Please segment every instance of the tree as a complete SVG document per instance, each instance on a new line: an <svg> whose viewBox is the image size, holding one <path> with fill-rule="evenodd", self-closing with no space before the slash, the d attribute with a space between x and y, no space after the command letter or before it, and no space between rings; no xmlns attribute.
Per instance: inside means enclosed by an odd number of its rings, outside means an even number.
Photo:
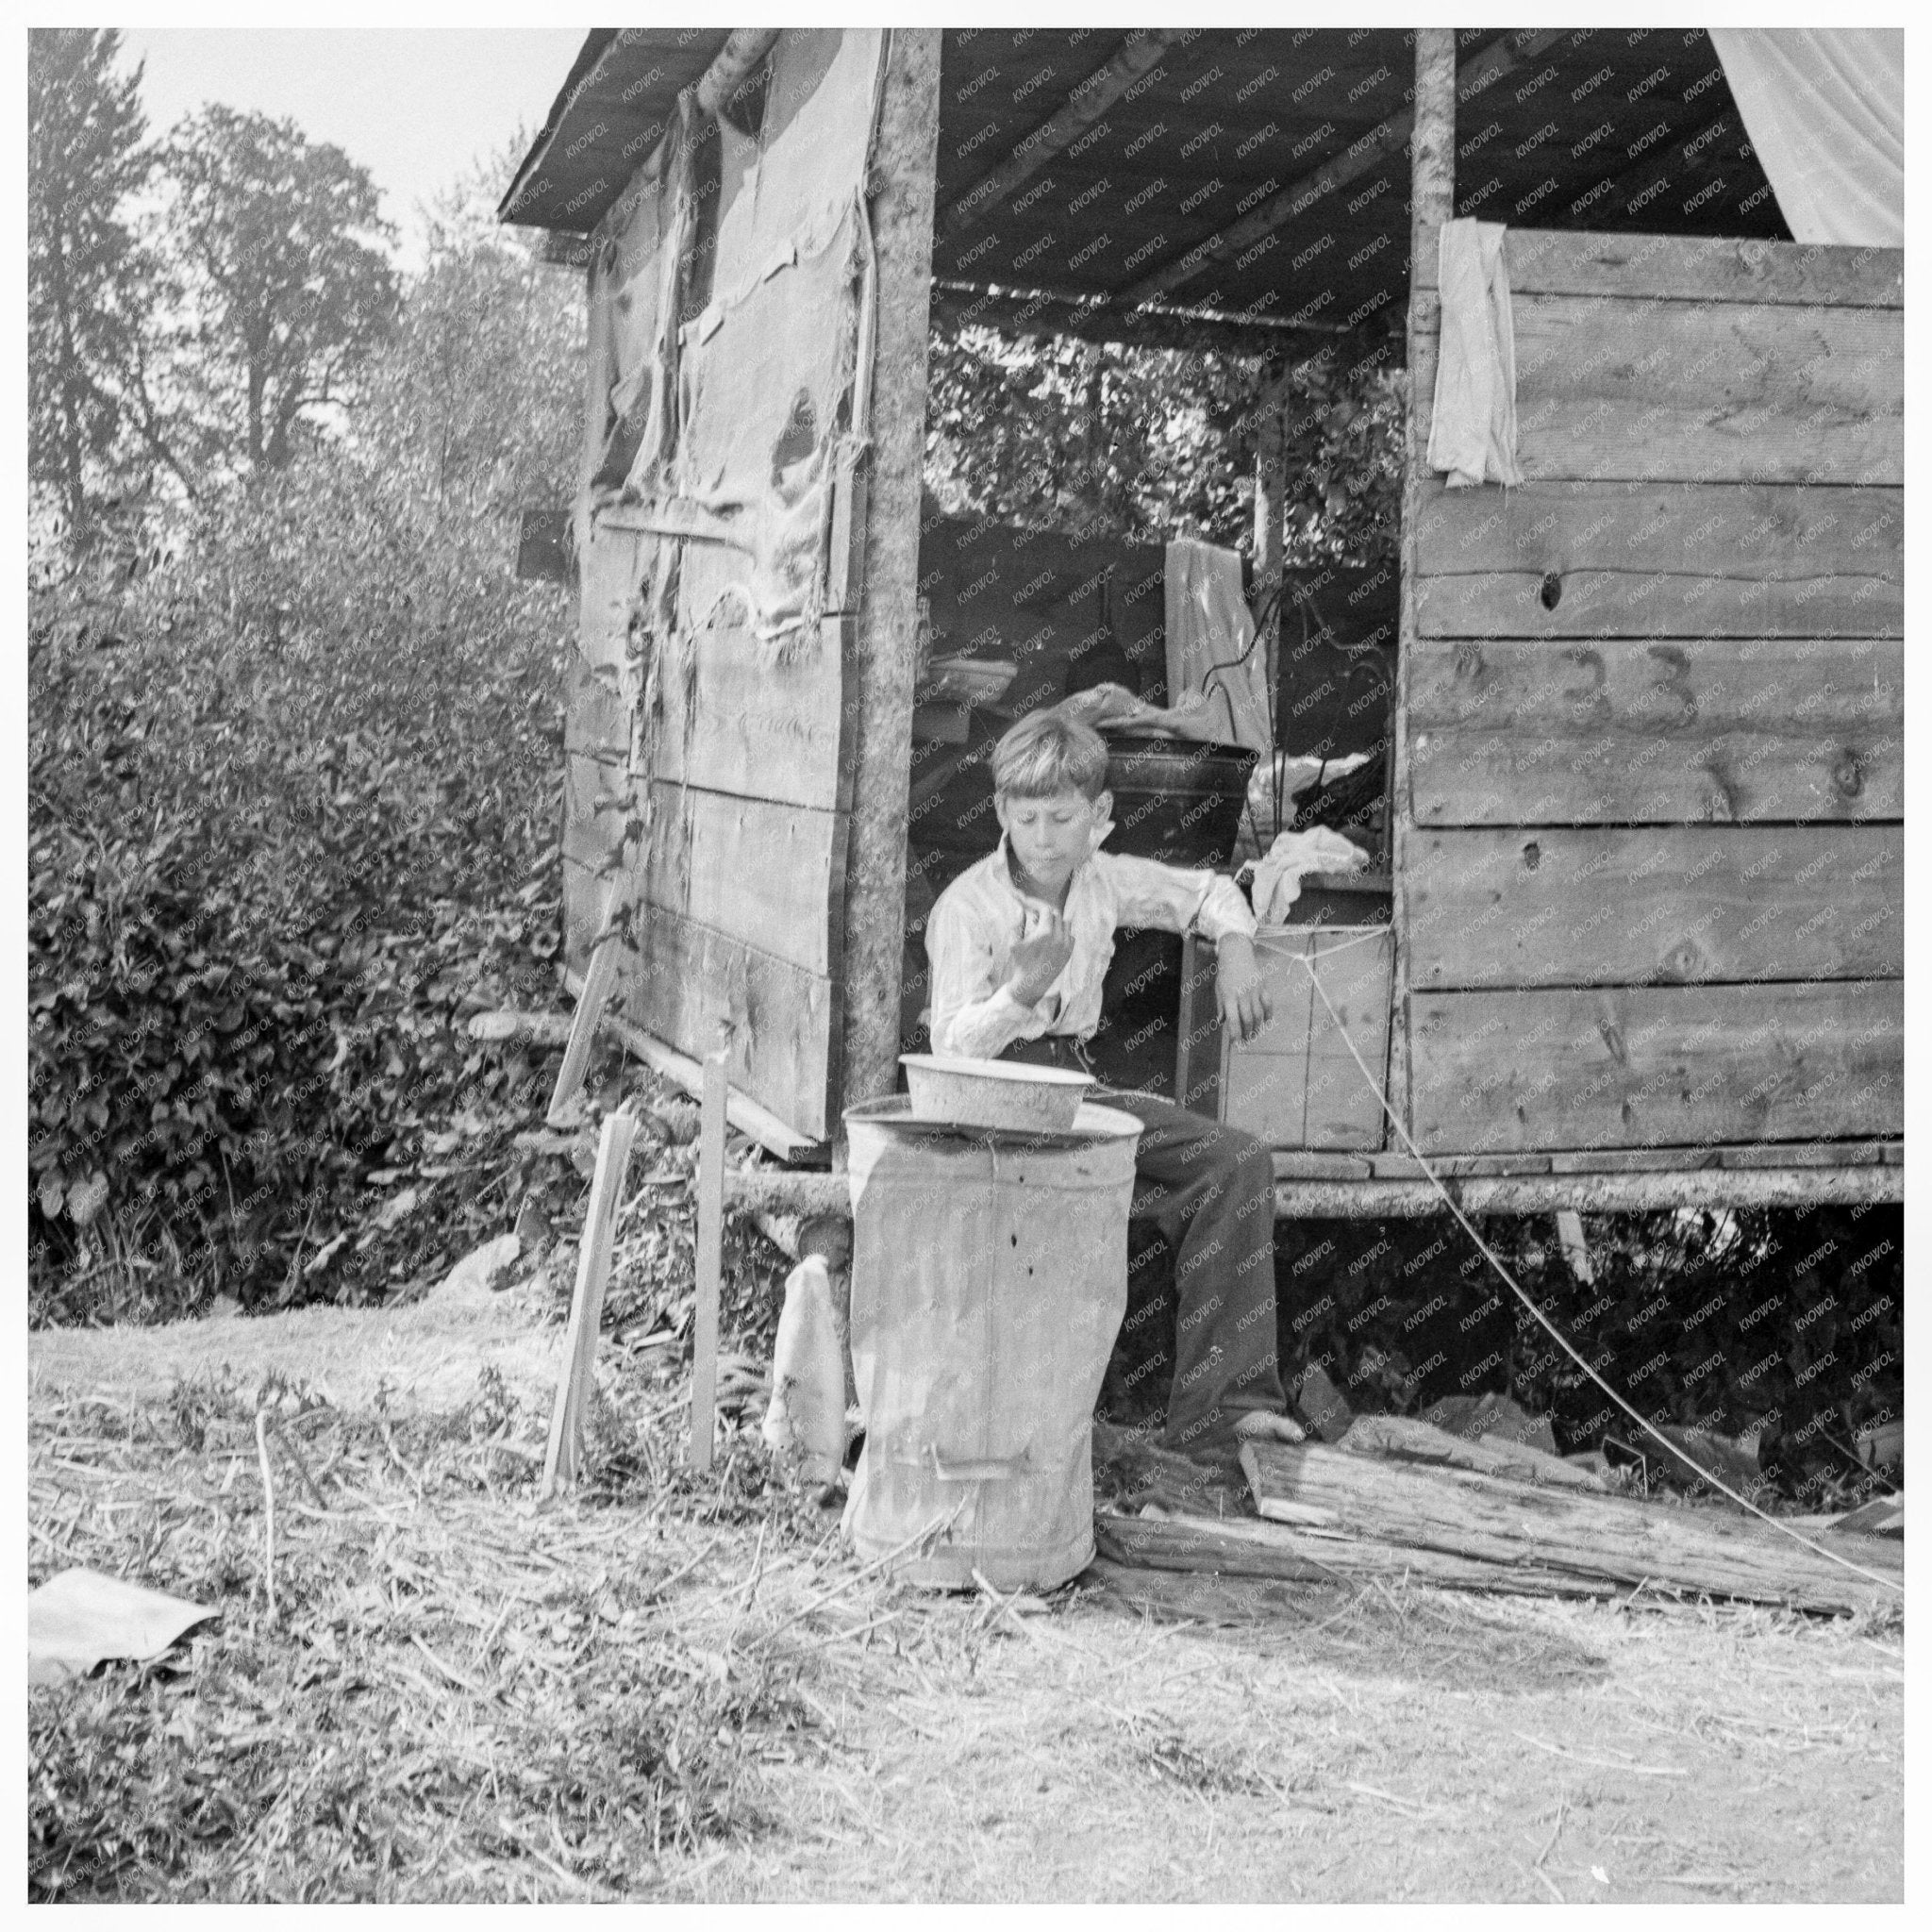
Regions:
<svg viewBox="0 0 1932 1932"><path fill-rule="evenodd" d="M398 298L397 276L376 243L393 239L370 175L333 144L311 144L292 122L212 105L179 125L166 144L165 166L174 194L169 225L176 255L184 325L177 367L198 422L203 460L225 468L242 459L251 472L285 468L314 412L348 401L357 374L393 323Z"/></svg>
<svg viewBox="0 0 1932 1932"><path fill-rule="evenodd" d="M115 29L31 29L28 38L28 459L30 479L58 492L71 547L84 551L96 532L99 491L139 417L125 404L126 374L151 302L148 266L121 213L127 199L144 184L152 164L139 96L142 70L116 72L121 37Z"/></svg>
<svg viewBox="0 0 1932 1932"><path fill-rule="evenodd" d="M1096 526L1129 541L1157 543L1185 532L1241 549L1252 545L1255 452L1260 400L1281 374L1259 358L1008 335L978 325L932 338L927 411L926 483L942 508L952 513L1062 529ZM1349 340L1297 361L1281 402L1287 456L1286 553L1291 566L1340 557L1364 563L1391 554L1399 491L1400 410L1394 378L1366 340Z"/></svg>

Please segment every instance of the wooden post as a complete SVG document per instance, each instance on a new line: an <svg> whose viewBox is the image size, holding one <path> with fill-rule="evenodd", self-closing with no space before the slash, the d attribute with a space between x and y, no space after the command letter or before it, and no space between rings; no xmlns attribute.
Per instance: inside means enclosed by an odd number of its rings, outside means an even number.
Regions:
<svg viewBox="0 0 1932 1932"><path fill-rule="evenodd" d="M728 1046L721 1046L706 1057L700 1124L692 1355L691 1463L695 1472L709 1473L713 1460L722 1262L724 1169Z"/></svg>
<svg viewBox="0 0 1932 1932"><path fill-rule="evenodd" d="M1407 1127L1410 1122L1408 866L1414 848L1407 731L1409 678L1417 628L1417 536L1432 396L1419 394L1415 383L1420 343L1439 325L1440 308L1433 271L1441 226L1453 216L1457 71L1454 28L1423 28L1416 33L1416 73L1412 142L1410 291L1407 334L1407 361L1409 379L1400 550L1401 585L1398 655L1388 808L1395 943L1388 1091L1391 1109ZM1426 263L1430 287L1422 285Z"/></svg>
<svg viewBox="0 0 1932 1932"><path fill-rule="evenodd" d="M1265 385L1257 438L1254 546L1256 611L1260 614L1259 640L1264 655L1271 750L1269 791L1274 809L1273 823L1265 830L1257 824L1255 828L1265 851L1268 841L1282 828L1280 785L1274 775L1273 752L1279 749L1279 658L1281 628L1281 597L1284 580L1285 435L1281 384L1271 381Z"/></svg>
<svg viewBox="0 0 1932 1932"><path fill-rule="evenodd" d="M869 416L872 439L861 609L847 687L855 747L844 904L842 1071L833 1085L844 1105L891 1093L895 1084L899 1032L919 543L939 110L941 33L937 28L891 28L879 124L872 162L870 213L876 263L876 330Z"/></svg>
<svg viewBox="0 0 1932 1932"><path fill-rule="evenodd" d="M555 1401L541 1491L541 1500L550 1500L559 1484L574 1481L578 1472L583 1417L590 1390L605 1291L610 1262L616 1210L639 1118L626 1108L606 1116L579 1252L577 1273L562 1367Z"/></svg>

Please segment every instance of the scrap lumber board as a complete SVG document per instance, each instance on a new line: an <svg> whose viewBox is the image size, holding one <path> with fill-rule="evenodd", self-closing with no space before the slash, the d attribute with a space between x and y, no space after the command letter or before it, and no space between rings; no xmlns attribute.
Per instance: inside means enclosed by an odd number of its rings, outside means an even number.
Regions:
<svg viewBox="0 0 1932 1932"><path fill-rule="evenodd" d="M1250 1443L1240 1452L1257 1507L1265 1518L1291 1517L1303 1530L1320 1530L1319 1548L1341 1547L1357 1538L1492 1566L1493 1587L1510 1591L1522 1567L1631 1587L1639 1585L1838 1613L1903 1601L1880 1577L1904 1583L1902 1557L1863 1557L1860 1565L1877 1575L1868 1579L1757 1519L1613 1496L1587 1496L1449 1467L1434 1468L1355 1455L1324 1446Z"/></svg>
<svg viewBox="0 0 1932 1932"><path fill-rule="evenodd" d="M706 1058L700 1129L695 1245L695 1282L690 1456L694 1471L709 1473L713 1459L724 1202L724 1169L728 1047L719 1047Z"/></svg>
<svg viewBox="0 0 1932 1932"><path fill-rule="evenodd" d="M1173 1516L1124 1516L1096 1511L1095 1533L1098 1555L1124 1566L1326 1584L1370 1578L1408 1578L1447 1588L1532 1595L1607 1596L1616 1593L1617 1584L1525 1561L1507 1569L1485 1560L1372 1540L1318 1536L1271 1522Z"/></svg>
<svg viewBox="0 0 1932 1932"><path fill-rule="evenodd" d="M1375 1455L1431 1466L1466 1468L1481 1473L1602 1493L1604 1484L1590 1471L1535 1446L1489 1434L1472 1441L1414 1418L1365 1414L1355 1419L1340 1440L1340 1446L1359 1455Z"/></svg>
<svg viewBox="0 0 1932 1932"><path fill-rule="evenodd" d="M584 1411L600 1328L605 1288L609 1269L617 1205L639 1120L629 1108L621 1108L605 1118L580 1249L577 1274L560 1375L554 1406L540 1498L548 1501L560 1483L574 1481L578 1468Z"/></svg>
<svg viewBox="0 0 1932 1932"><path fill-rule="evenodd" d="M569 1106L580 1088L594 1041L619 972L621 935L612 923L618 909L614 895L606 914L604 930L596 941L585 974L583 989L571 1024L565 1054L546 1113L546 1121L553 1125L562 1124Z"/></svg>

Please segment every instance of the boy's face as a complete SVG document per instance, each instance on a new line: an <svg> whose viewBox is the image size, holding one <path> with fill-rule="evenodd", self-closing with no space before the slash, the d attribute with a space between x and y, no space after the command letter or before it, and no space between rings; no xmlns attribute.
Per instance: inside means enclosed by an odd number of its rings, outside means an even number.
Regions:
<svg viewBox="0 0 1932 1932"><path fill-rule="evenodd" d="M1103 791L1091 801L1075 788L1065 787L1046 797L994 796L996 815L1013 854L1027 874L1041 887L1056 891L1091 853L1093 833L1108 822L1111 807L1110 793Z"/></svg>

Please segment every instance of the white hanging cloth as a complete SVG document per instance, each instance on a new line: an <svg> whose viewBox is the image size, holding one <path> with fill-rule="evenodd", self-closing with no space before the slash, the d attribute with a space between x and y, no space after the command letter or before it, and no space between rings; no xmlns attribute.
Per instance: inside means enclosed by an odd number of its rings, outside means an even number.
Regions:
<svg viewBox="0 0 1932 1932"><path fill-rule="evenodd" d="M1513 321L1504 244L1505 225L1462 217L1442 224L1439 242L1440 350L1426 461L1431 469L1447 473L1451 488L1495 482L1515 486L1524 480L1517 455Z"/></svg>
<svg viewBox="0 0 1932 1932"><path fill-rule="evenodd" d="M1167 543L1165 555L1166 650L1169 707L1191 712L1189 699L1204 698L1202 708L1214 724L1213 737L1266 754L1272 747L1266 661L1242 591L1241 553L1191 539L1176 539Z"/></svg>
<svg viewBox="0 0 1932 1932"><path fill-rule="evenodd" d="M1710 29L1710 34L1749 136L1792 236L1801 242L1894 247L1904 246L1904 34L1897 28Z"/></svg>

